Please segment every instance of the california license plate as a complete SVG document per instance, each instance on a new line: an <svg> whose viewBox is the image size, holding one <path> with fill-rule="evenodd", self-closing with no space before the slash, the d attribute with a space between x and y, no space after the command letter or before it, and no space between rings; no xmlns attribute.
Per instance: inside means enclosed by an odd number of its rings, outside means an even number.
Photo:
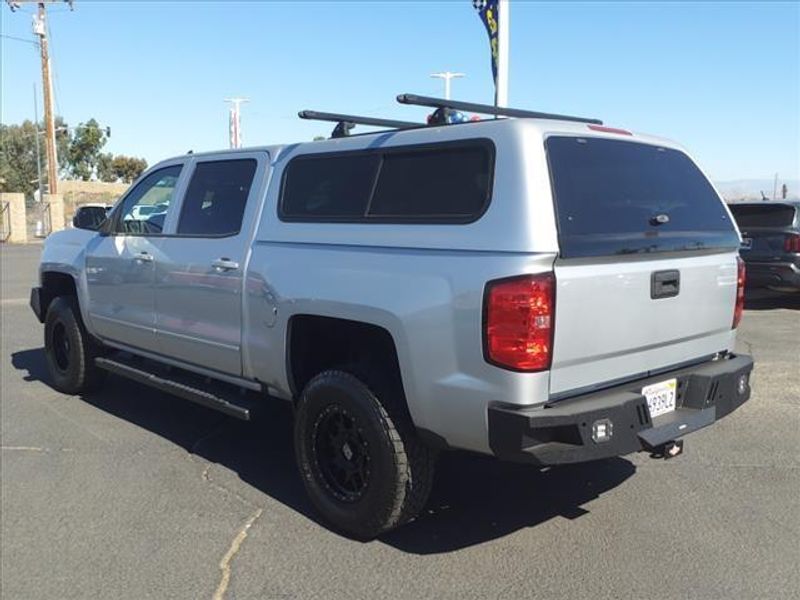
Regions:
<svg viewBox="0 0 800 600"><path fill-rule="evenodd" d="M646 398L651 418L653 418L676 410L676 399L677 379L673 379L649 385L642 388L641 393Z"/></svg>

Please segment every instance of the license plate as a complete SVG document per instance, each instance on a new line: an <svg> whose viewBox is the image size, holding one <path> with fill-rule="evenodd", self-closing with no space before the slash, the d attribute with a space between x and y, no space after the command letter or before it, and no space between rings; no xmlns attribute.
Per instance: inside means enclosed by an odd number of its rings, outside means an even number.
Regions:
<svg viewBox="0 0 800 600"><path fill-rule="evenodd" d="M642 395L646 398L651 418L653 418L676 410L676 399L677 379L671 379L669 380L645 386L641 391Z"/></svg>
<svg viewBox="0 0 800 600"><path fill-rule="evenodd" d="M753 241L752 238L746 238L746 237L742 239L741 248L744 249L751 249Z"/></svg>

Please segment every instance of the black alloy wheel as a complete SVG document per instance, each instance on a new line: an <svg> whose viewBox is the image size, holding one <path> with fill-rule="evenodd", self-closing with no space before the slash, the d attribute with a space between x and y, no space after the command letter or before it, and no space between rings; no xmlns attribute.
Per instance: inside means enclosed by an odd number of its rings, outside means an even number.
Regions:
<svg viewBox="0 0 800 600"><path fill-rule="evenodd" d="M344 502L356 502L369 486L370 470L369 446L355 417L339 404L332 404L319 414L313 429L315 463L325 483L333 495Z"/></svg>

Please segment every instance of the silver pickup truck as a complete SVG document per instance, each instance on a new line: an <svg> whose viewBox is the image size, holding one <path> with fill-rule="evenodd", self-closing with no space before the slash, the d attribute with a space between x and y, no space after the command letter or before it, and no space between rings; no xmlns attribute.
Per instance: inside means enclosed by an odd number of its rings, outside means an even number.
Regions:
<svg viewBox="0 0 800 600"><path fill-rule="evenodd" d="M54 388L75 395L98 386L108 371L247 420L259 403L280 400L294 404L296 461L312 503L332 527L365 540L413 519L426 503L438 451L460 449L543 466L588 461L642 451L669 458L682 452L681 437L726 416L749 398L752 359L734 352L736 329L743 311L744 267L738 255L740 236L727 208L688 154L673 142L604 126L599 121L406 96L402 100L437 108L428 125L387 122L396 128L362 135L347 135L358 118L342 117L331 140L179 156L156 164L131 186L98 231L71 229L48 237L30 304L45 328L45 349ZM513 117L456 123L457 108Z"/></svg>

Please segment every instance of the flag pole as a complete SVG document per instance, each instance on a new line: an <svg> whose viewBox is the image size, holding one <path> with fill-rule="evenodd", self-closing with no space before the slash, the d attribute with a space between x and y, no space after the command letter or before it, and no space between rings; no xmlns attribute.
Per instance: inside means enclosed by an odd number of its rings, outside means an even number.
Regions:
<svg viewBox="0 0 800 600"><path fill-rule="evenodd" d="M495 96L495 105L499 107L508 107L508 102L509 49L509 33L510 17L509 12L510 4L510 0L498 0L498 21L497 72Z"/></svg>

